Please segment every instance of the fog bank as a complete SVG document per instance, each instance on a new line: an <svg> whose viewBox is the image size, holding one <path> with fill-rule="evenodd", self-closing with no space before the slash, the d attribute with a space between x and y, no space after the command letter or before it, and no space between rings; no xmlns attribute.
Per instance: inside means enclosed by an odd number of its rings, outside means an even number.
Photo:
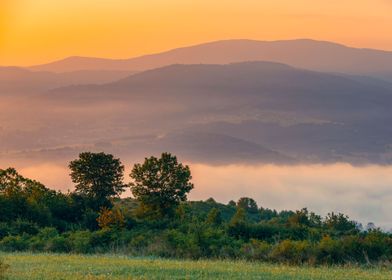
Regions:
<svg viewBox="0 0 392 280"><path fill-rule="evenodd" d="M391 215L392 211L392 166L380 166L376 165L362 166L352 166L344 163L327 165L299 165L293 166L271 165L238 165L216 166L190 163L195 188L188 197L192 200L204 200L211 197L220 202L225 203L232 199L236 200L241 197L246 196L254 198L259 206L281 210L286 209L292 210L307 207L311 210L324 215L331 211L342 212L354 219L363 223L373 222L388 229L392 227ZM72 183L69 178L69 172L66 164L52 163L43 163L26 166L18 166L19 171L25 176L36 179L44 183L49 187L63 190L72 189ZM131 165L127 165L126 173L128 174Z"/></svg>

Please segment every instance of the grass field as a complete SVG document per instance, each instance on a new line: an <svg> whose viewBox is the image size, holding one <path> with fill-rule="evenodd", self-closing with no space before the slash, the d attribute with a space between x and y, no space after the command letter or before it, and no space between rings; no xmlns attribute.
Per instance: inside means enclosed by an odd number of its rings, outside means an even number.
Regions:
<svg viewBox="0 0 392 280"><path fill-rule="evenodd" d="M342 279L350 280L355 279L368 280L366 279L387 280L392 280L392 270L380 269L342 268L335 267L331 268L324 267L320 268L296 267L258 263L222 261L182 261L140 258L142 259L117 256L93 256L19 253L17 254L0 254L11 267L8 273L8 279L13 280L31 279L36 280L52 280L69 279L73 280L86 279L240 279L244 280L251 279L275 280L298 279L304 280L313 279L323 279L327 280Z"/></svg>

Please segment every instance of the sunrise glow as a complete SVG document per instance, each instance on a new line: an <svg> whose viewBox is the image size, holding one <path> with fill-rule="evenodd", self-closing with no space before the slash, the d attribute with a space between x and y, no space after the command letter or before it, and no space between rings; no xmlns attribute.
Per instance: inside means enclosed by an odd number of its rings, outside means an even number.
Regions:
<svg viewBox="0 0 392 280"><path fill-rule="evenodd" d="M238 38L249 38L261 40L269 40L303 38L309 38L339 42L351 46L392 50L392 38L389 30L392 30L392 2L387 0L336 1L286 0L269 1L251 0L239 1L235 0L213 1L148 0L140 1L118 0L1 0L0 5L0 65L30 65L44 63L73 55L115 58L127 58L208 41Z"/></svg>

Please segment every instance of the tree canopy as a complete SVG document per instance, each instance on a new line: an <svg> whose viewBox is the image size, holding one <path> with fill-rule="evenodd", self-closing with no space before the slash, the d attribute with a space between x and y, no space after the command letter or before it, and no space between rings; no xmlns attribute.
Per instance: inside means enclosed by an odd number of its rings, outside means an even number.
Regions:
<svg viewBox="0 0 392 280"><path fill-rule="evenodd" d="M110 198L118 196L125 190L126 186L123 181L124 177L124 167L119 159L110 154L85 152L80 154L78 159L70 162L69 167L71 170L71 175L72 181L76 184L75 189L78 194L86 196L95 201L94 208L97 208L110 205Z"/></svg>
<svg viewBox="0 0 392 280"><path fill-rule="evenodd" d="M160 158L153 157L146 158L143 164L135 164L130 175L133 180L131 184L131 191L134 196L141 204L140 209L144 214L157 217L165 216L171 214L173 209L182 201L185 201L188 193L192 190L194 186L190 181L192 178L190 170L188 166L185 166L177 161L177 157L172 155L169 153L163 153Z"/></svg>

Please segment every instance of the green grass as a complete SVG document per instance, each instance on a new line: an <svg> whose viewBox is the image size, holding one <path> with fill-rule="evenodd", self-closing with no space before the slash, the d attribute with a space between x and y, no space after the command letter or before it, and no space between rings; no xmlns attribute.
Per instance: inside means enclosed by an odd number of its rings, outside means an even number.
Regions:
<svg viewBox="0 0 392 280"><path fill-rule="evenodd" d="M139 258L131 258L119 256L97 255L92 256L74 255L39 254L18 253L16 254L0 254L10 266L8 280L24 279L38 280L52 280L69 279L73 280L86 279L226 279L239 279L243 280L252 279L276 280L299 279L303 280L314 279L323 279L327 280L342 279L352 280L357 279L365 280L369 279L382 280L392 280L392 271L387 269L377 269L329 267L316 268L310 267L296 267L281 265L274 265L262 263L254 263L238 261L185 261Z"/></svg>

